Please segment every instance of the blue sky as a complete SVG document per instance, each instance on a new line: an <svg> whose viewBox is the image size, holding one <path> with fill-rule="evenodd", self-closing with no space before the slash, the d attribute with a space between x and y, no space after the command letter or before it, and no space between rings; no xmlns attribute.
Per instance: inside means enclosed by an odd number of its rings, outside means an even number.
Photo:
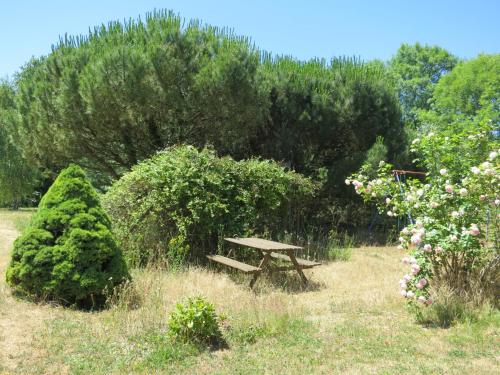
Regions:
<svg viewBox="0 0 500 375"><path fill-rule="evenodd" d="M342 55L357 56L367 60L376 58L387 60L393 55L402 42L440 45L462 58L471 58L482 52L500 53L500 0L349 0L340 1L334 0L266 0L241 1L219 0L88 0L84 1L76 0L0 0L0 77L10 76L32 56L38 56L49 53L51 45L57 42L59 35L86 33L89 28L107 21L134 18L154 9L172 9L186 19L196 18L213 25L230 27L238 34L251 37L257 46L273 53L291 55L302 60L317 57L329 59L334 56Z"/></svg>

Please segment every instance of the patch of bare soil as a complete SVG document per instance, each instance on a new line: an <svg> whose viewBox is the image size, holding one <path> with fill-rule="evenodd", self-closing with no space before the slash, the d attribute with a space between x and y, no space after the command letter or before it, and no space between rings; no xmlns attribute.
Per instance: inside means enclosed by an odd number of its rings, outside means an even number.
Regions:
<svg viewBox="0 0 500 375"><path fill-rule="evenodd" d="M35 333L44 325L44 321L48 319L53 319L55 310L48 306L39 305L20 300L12 296L9 286L5 283L5 274L8 264L13 243L19 234L13 225L11 218L12 213L4 212L0 212L0 373L5 374L15 373L20 362L25 358L43 355L43 353L33 353L31 344Z"/></svg>

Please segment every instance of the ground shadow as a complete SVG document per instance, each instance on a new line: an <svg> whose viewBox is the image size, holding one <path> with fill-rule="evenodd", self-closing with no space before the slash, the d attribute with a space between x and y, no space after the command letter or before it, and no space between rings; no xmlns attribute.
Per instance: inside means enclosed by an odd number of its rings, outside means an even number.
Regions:
<svg viewBox="0 0 500 375"><path fill-rule="evenodd" d="M291 271L289 272L280 272L270 273L266 272L260 275L255 284L252 290L257 294L264 294L270 291L268 289L279 289L291 294L308 292L320 290L326 288L326 284L312 280L309 277L306 285L297 273ZM245 286L249 288L249 283L253 276L243 274L237 271L229 270L222 268L217 271L228 275L231 280L236 283Z"/></svg>

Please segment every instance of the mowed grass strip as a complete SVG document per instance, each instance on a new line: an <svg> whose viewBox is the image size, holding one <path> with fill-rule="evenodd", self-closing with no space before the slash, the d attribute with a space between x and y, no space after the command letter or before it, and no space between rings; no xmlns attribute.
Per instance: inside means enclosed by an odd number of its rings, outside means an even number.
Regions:
<svg viewBox="0 0 500 375"><path fill-rule="evenodd" d="M296 288L293 274L286 280L260 279L255 293L233 275L200 268L190 268L176 272L151 269L133 270L134 283L126 286L122 298L116 300L110 309L92 313L33 304L12 298L1 280L5 309L12 304L23 313L9 315L12 325L18 325L16 316L26 319L43 311L45 317L26 327L32 340L25 341L23 350L15 356L16 366L2 369L14 373L69 373L73 374L168 373L227 374L283 373L292 374L314 373L319 374L343 373L350 374L370 373L381 374L415 373L422 374L495 374L500 372L499 359L500 316L498 311L485 310L480 320L455 325L448 329L430 328L415 323L398 294L397 282L405 270L400 260L402 254L394 248L366 247L353 250L351 261L330 263L305 272L314 284L309 288ZM218 313L225 315L223 330L229 348L211 351L186 344L172 343L165 334L168 314L179 300L196 295L203 295L214 304ZM0 211L0 227L14 227L14 221L27 220L29 213ZM2 269L8 259L6 246L0 242Z"/></svg>

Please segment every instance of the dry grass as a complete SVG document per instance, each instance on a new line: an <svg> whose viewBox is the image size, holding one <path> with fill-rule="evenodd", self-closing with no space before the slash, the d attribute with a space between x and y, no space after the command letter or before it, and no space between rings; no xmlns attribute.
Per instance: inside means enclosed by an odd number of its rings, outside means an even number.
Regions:
<svg viewBox="0 0 500 375"><path fill-rule="evenodd" d="M354 250L351 261L328 264L305 272L313 282L310 288L302 289L293 275L284 280L259 279L255 293L247 288L247 278L196 268L170 273L159 270L133 270L134 283L126 287L124 296L108 310L90 313L33 304L12 298L4 284L3 270L8 259L7 250L15 235L12 223L13 213L0 212L0 267L2 271L0 289L0 312L4 330L7 325L17 326L16 330L3 334L4 352L13 357L0 361L0 371L15 373L153 373L234 374L277 373L296 374L310 373L385 374L413 373L432 374L494 374L499 373L499 313L490 313L480 322L459 324L448 329L426 328L414 322L398 295L397 282L404 269L399 260L402 256L393 248L360 248ZM172 346L164 337L167 315L177 301L193 295L203 295L216 306L217 311L227 316L225 331L229 344L229 349L213 352ZM14 347L6 347L5 342L16 341L15 337L21 338Z"/></svg>

